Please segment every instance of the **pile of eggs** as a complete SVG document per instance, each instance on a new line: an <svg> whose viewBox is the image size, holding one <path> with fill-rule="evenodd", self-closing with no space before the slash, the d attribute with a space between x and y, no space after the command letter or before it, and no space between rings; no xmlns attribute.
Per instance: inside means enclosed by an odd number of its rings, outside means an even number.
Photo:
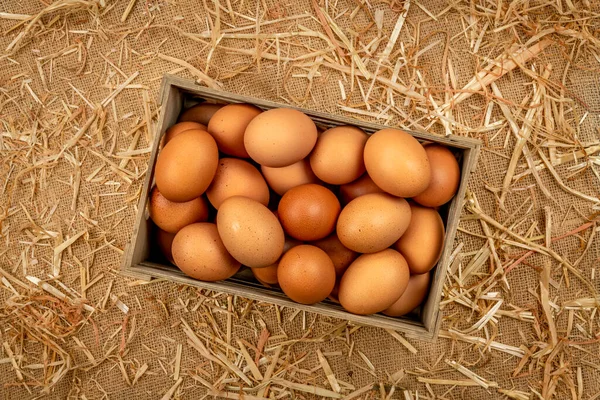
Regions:
<svg viewBox="0 0 600 400"><path fill-rule="evenodd" d="M408 133L393 129L384 129L369 135L357 127L340 126L321 131L309 117L298 110L281 108L264 111L250 104L223 105L202 103L183 112L178 122L165 133L154 171L155 185L149 197L149 214L157 228L157 244L164 255L188 276L202 281L215 281L230 278L243 266L249 267L258 281L268 287L279 287L290 299L303 304L313 304L329 298L351 313L363 315L381 312L390 316L401 316L416 309L427 296L432 269L440 258L444 241L444 223L436 208L450 201L458 189L460 178L459 166L453 152L437 144L423 145Z"/></svg>

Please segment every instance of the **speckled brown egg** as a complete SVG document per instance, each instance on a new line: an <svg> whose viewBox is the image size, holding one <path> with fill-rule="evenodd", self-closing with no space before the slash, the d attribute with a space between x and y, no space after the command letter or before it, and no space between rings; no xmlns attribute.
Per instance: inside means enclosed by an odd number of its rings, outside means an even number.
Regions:
<svg viewBox="0 0 600 400"><path fill-rule="evenodd" d="M278 284L277 275L277 271L279 260L273 264L266 267L260 268L250 268L255 278L262 284L267 287L271 287ZM297 246L303 243L297 240L287 237L286 238L283 251L282 256L293 247Z"/></svg>
<svg viewBox="0 0 600 400"><path fill-rule="evenodd" d="M275 168L261 166L262 173L268 184L274 191L280 195L284 195L289 189L305 184L312 183L318 183L319 180L311 169L309 159L304 159L285 167Z"/></svg>
<svg viewBox="0 0 600 400"><path fill-rule="evenodd" d="M208 216L208 206L204 198L198 197L186 202L173 202L167 199L161 194L156 186L151 191L149 202L149 210L150 216L156 225L163 230L171 233L175 233L187 225L197 222L203 222L207 220Z"/></svg>
<svg viewBox="0 0 600 400"><path fill-rule="evenodd" d="M251 198L266 206L269 202L270 194L269 189L263 177L258 170L251 164L243 160L232 158L221 158L214 178L206 193L209 201L217 210L228 197L241 196Z"/></svg>
<svg viewBox="0 0 600 400"><path fill-rule="evenodd" d="M293 188L286 192L279 202L278 209L279 218L286 233L297 239L305 241L312 241L321 239L333 232L341 207L337 197L328 189L322 186L315 184L307 184Z"/></svg>
<svg viewBox="0 0 600 400"><path fill-rule="evenodd" d="M408 266L403 256L393 249L387 249L373 254L363 254L356 259L345 272L340 282L338 297L340 304L348 311L355 314L365 315L380 312L386 309L396 302L404 292L408 284L410 274Z"/></svg>
<svg viewBox="0 0 600 400"><path fill-rule="evenodd" d="M331 260L327 254L322 250L314 246L308 245L300 245L291 249L284 255L280 261L277 272L279 284L284 293L293 300L299 303L306 304L313 304L324 300L332 292L336 279L335 269Z"/></svg>
<svg viewBox="0 0 600 400"><path fill-rule="evenodd" d="M409 313L419 306L426 298L429 292L430 274L428 271L428 273L416 275L411 275L406 289L400 298L390 307L383 311L384 314L395 317L401 316Z"/></svg>
<svg viewBox="0 0 600 400"><path fill-rule="evenodd" d="M169 262L174 263L172 252L172 244L175 234L173 233L167 232L159 228L155 228L155 237L156 243L158 247L162 254L166 257Z"/></svg>
<svg viewBox="0 0 600 400"><path fill-rule="evenodd" d="M364 160L367 172L377 186L386 192L399 197L413 197L421 193L428 187L431 177L431 170L425 149L413 136L406 132L394 129L383 129L373 134L366 143L364 151Z"/></svg>
<svg viewBox="0 0 600 400"><path fill-rule="evenodd" d="M423 206L432 207L437 207L446 203L452 199L456 193L458 189L460 181L460 169L457 161L454 155L448 148L439 145L429 144L424 147L430 163L431 169L431 179L428 187L421 193L412 199Z"/></svg>
<svg viewBox="0 0 600 400"><path fill-rule="evenodd" d="M186 122L181 122L174 125L169 128L165 133L163 141L164 144L168 143L172 138L178 135L183 132L190 130L202 130L206 131L208 129L205 125L194 122L188 121Z"/></svg>
<svg viewBox="0 0 600 400"><path fill-rule="evenodd" d="M235 196L227 199L222 203L218 211L216 220L219 234L226 248L233 257L246 266L254 268L266 267L276 262L282 254L285 240L283 230L276 216L265 206L255 200L239 196Z"/></svg>
<svg viewBox="0 0 600 400"><path fill-rule="evenodd" d="M320 135L314 148L310 156L310 161L311 167L317 177L324 182L331 184L338 185L345 184L353 181L360 177L365 171L363 156L365 144L368 138L367 134L359 128L350 126L339 126L327 130Z"/></svg>
<svg viewBox="0 0 600 400"><path fill-rule="evenodd" d="M179 118L179 122L191 121L199 123L208 126L210 120L215 113L221 108L225 106L224 104L216 104L203 102L186 110L181 114Z"/></svg>
<svg viewBox="0 0 600 400"><path fill-rule="evenodd" d="M383 193L384 191L375 184L368 174L365 174L358 179L354 181L340 186L339 190L341 199L343 204L347 204L354 199L363 195L373 193Z"/></svg>
<svg viewBox="0 0 600 400"><path fill-rule="evenodd" d="M373 193L356 198L346 205L340 214L337 223L337 234L342 244L351 250L361 253L372 253L380 251L392 245L400 238L407 228L411 220L411 208L405 199L395 197L385 193Z"/></svg>
<svg viewBox="0 0 600 400"><path fill-rule="evenodd" d="M175 263L185 274L193 278L205 281L216 281L226 279L234 275L239 269L241 264L237 261L228 253L219 236L216 225L211 223L195 223L185 227L178 232L173 240L172 251Z"/></svg>
<svg viewBox="0 0 600 400"><path fill-rule="evenodd" d="M406 259L410 268L412 274L423 274L431 270L438 261L442 253L445 233L444 224L440 215L435 209L424 207L411 202L411 220L407 230L399 240L395 243L394 248L401 252Z"/></svg>
<svg viewBox="0 0 600 400"><path fill-rule="evenodd" d="M164 197L175 202L185 202L198 197L203 194L210 184L215 174L218 164L218 149L215 141L209 133L199 130L190 130L181 133L168 142L159 154L155 166L155 175L156 185Z"/></svg>
<svg viewBox="0 0 600 400"><path fill-rule="evenodd" d="M350 264L358 257L359 254L345 247L339 239L336 233L334 233L325 238L311 243L316 246L325 251L331 259L334 264L337 277L341 277Z"/></svg>
<svg viewBox="0 0 600 400"><path fill-rule="evenodd" d="M314 147L317 140L317 130L313 121L305 114L297 110L286 108L278 108L263 112L251 121L244 134L244 141L245 149L253 160L264 166L278 168L293 164L307 157Z"/></svg>
<svg viewBox="0 0 600 400"><path fill-rule="evenodd" d="M208 131L214 137L221 152L233 156L243 158L248 158L249 156L244 146L244 133L249 123L258 115L263 111L261 109L253 105L241 103L243 104L233 104L227 105L218 110L212 117L208 125Z"/></svg>

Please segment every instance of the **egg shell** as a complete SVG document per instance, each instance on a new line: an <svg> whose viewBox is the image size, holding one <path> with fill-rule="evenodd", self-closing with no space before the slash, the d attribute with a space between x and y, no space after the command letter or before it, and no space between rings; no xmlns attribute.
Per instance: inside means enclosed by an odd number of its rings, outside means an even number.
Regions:
<svg viewBox="0 0 600 400"><path fill-rule="evenodd" d="M225 104L218 104L208 103L204 102L194 106L184 111L180 116L178 121L183 122L190 121L199 123L208 126L210 120L215 113L221 108L225 106Z"/></svg>
<svg viewBox="0 0 600 400"><path fill-rule="evenodd" d="M341 200L343 204L347 204L351 201L358 197L362 196L366 194L375 193L384 193L384 191L375 184L368 174L364 174L358 179L354 181L340 186L339 192Z"/></svg>
<svg viewBox="0 0 600 400"><path fill-rule="evenodd" d="M276 216L266 207L255 200L239 196L229 198L222 203L218 211L216 220L219 234L225 246L231 255L237 260L248 267L255 268L265 267L277 262L283 251L285 239L283 230Z"/></svg>
<svg viewBox="0 0 600 400"><path fill-rule="evenodd" d="M172 243L176 234L168 232L156 227L155 234L155 240L158 247L162 254L166 257L169 262L174 263L172 252Z"/></svg>
<svg viewBox="0 0 600 400"><path fill-rule="evenodd" d="M351 182L359 178L365 171L363 156L365 144L368 138L367 134L359 128L350 126L339 126L327 130L320 135L310 156L310 164L313 171L318 178L323 181L330 184L339 185Z"/></svg>
<svg viewBox="0 0 600 400"><path fill-rule="evenodd" d="M208 218L208 206L204 198L198 197L186 202L173 202L167 199L161 194L156 186L151 191L149 202L149 213L151 218L156 225L163 230L171 233L175 233L187 225L197 222L205 222Z"/></svg>
<svg viewBox="0 0 600 400"><path fill-rule="evenodd" d="M172 138L176 136L185 131L194 129L197 130L202 130L206 131L207 129L206 125L194 122L188 121L186 122L180 122L172 126L165 132L164 139L164 144L168 143Z"/></svg>
<svg viewBox="0 0 600 400"><path fill-rule="evenodd" d="M406 289L400 298L390 307L383 311L385 315L396 317L408 314L419 306L426 298L429 292L430 274L428 271L428 273L416 275L411 275Z"/></svg>
<svg viewBox="0 0 600 400"><path fill-rule="evenodd" d="M199 130L191 130L180 133L166 144L158 156L155 168L155 175L156 185L164 197L175 202L185 202L198 197L203 194L210 184L215 174L218 164L218 149L215 141L209 133Z"/></svg>
<svg viewBox="0 0 600 400"><path fill-rule="evenodd" d="M329 235L334 230L341 207L338 199L330 190L322 186L315 184L305 184L291 189L284 194L279 203L278 210L279 219L286 233L295 238L300 240L307 241L319 240Z"/></svg>
<svg viewBox="0 0 600 400"><path fill-rule="evenodd" d="M267 185L263 177L258 170L251 164L243 160L232 158L221 158L213 180L206 192L209 201L217 210L228 197L239 196L247 197L257 201L266 206L269 202L270 193Z"/></svg>
<svg viewBox="0 0 600 400"><path fill-rule="evenodd" d="M452 199L456 193L458 189L460 181L460 168L454 155L448 148L439 145L429 144L424 147L430 163L431 169L431 179L428 187L421 193L412 199L422 205L428 207L438 207L446 203Z"/></svg>
<svg viewBox="0 0 600 400"><path fill-rule="evenodd" d="M251 158L258 163L264 166L278 168L291 165L307 157L314 147L317 139L317 130L313 121L305 114L297 110L286 108L276 108L264 112L257 116L249 123L244 135L244 146Z"/></svg>
<svg viewBox="0 0 600 400"><path fill-rule="evenodd" d="M283 195L290 189L304 184L313 183L319 183L319 180L311 169L309 159L304 159L285 167L275 168L261 166L261 171L269 186L279 195Z"/></svg>
<svg viewBox="0 0 600 400"><path fill-rule="evenodd" d="M172 251L175 263L185 274L193 278L205 281L216 281L226 279L234 275L239 269L241 264L237 261L228 253L219 236L216 225L211 223L196 223L187 226L180 230L175 236L172 246Z"/></svg>
<svg viewBox="0 0 600 400"><path fill-rule="evenodd" d="M339 293L339 289L340 279L338 276L338 279L337 279L333 289L328 297L328 299L334 302L335 303L339 304L339 299L338 297Z"/></svg>
<svg viewBox="0 0 600 400"><path fill-rule="evenodd" d="M277 277L277 269L279 262L281 258L275 263L266 267L260 268L250 268L255 277L259 282L267 287L278 284ZM302 244L303 243L292 238L286 237L283 251L282 256L290 249L294 247Z"/></svg>
<svg viewBox="0 0 600 400"><path fill-rule="evenodd" d="M412 136L406 132L394 129L384 129L374 133L367 141L364 151L364 159L366 170L376 185L386 192L399 197L412 197L418 195L428 187L431 177L431 169L424 147Z"/></svg>
<svg viewBox="0 0 600 400"><path fill-rule="evenodd" d="M372 193L354 199L343 208L337 222L337 235L344 246L359 253L372 253L380 251L394 244L405 232L411 220L411 210L408 202L404 199L392 196L386 193Z"/></svg>
<svg viewBox="0 0 600 400"><path fill-rule="evenodd" d="M406 231L398 241L394 244L394 248L404 255L407 261L412 274L423 274L431 270L438 261L441 255L443 248L445 232L443 220L439 214L435 209L424 207L410 202L411 216L411 221Z"/></svg>
<svg viewBox="0 0 600 400"><path fill-rule="evenodd" d="M348 311L355 314L364 315L380 312L386 309L396 302L404 292L408 284L410 274L408 266L403 256L393 249L386 249L376 253L360 255L348 268L341 279L338 296L341 305Z"/></svg>
<svg viewBox="0 0 600 400"><path fill-rule="evenodd" d="M208 131L216 140L219 150L224 153L233 156L243 158L248 158L249 156L244 146L244 133L249 123L258 115L263 111L259 108L249 104L230 104L223 107L216 111L212 117L208 125Z"/></svg>
<svg viewBox="0 0 600 400"><path fill-rule="evenodd" d="M341 277L350 264L357 258L359 254L345 247L339 239L336 233L334 233L325 238L311 243L316 246L325 251L331 259L335 268L337 277Z"/></svg>
<svg viewBox="0 0 600 400"><path fill-rule="evenodd" d="M284 293L293 300L302 304L313 304L324 300L332 292L336 279L335 269L331 260L327 254L322 250L315 246L309 245L299 245L289 250L281 259L277 271L279 284Z"/></svg>

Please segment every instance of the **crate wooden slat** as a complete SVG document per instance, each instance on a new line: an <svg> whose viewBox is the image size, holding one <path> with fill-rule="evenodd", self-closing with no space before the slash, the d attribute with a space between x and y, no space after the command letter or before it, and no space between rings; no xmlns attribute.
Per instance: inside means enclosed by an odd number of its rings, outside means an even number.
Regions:
<svg viewBox="0 0 600 400"><path fill-rule="evenodd" d="M365 316L354 315L345 311L338 305L328 301L312 305L304 305L293 302L278 290L265 288L259 284L241 279L236 276L225 281L215 282L204 282L189 278L174 266L158 264L150 260L150 235L151 223L149 219L147 208L148 195L153 184L153 171L159 149L160 140L166 129L175 123L184 105L194 99L202 99L230 103L251 103L263 109L285 107L298 109L308 115L319 125L328 127L342 125L352 125L360 127L369 134L386 127L381 125L286 105L236 94L228 93L196 85L193 81L170 75L164 76L159 95L161 109L149 162L149 168L143 185L132 235L123 257L122 266L123 273L139 279L165 278L174 282L196 286L207 289L241 296L260 301L322 314L328 316L352 321L359 324L374 326L402 331L409 337L430 341L436 338L441 320L440 305L442 288L445 278L448 261L450 257L467 187L468 178L475 167L480 147L479 140L455 136L441 137L422 132L409 132L422 142L436 142L447 146L460 153L461 171L461 180L457 194L449 205L445 221L446 231L445 243L440 260L433 271L430 292L422 308L421 322L408 318L392 318L380 314Z"/></svg>

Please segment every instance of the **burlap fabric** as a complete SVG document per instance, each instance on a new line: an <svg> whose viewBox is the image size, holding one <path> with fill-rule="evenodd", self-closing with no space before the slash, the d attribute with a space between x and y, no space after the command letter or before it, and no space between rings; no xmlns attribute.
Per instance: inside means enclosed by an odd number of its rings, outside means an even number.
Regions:
<svg viewBox="0 0 600 400"><path fill-rule="evenodd" d="M118 274L121 254L130 237L153 131L132 129L154 114L160 77L167 71L191 78L189 69L160 57L158 53L186 61L222 84L224 90L341 114L341 105L387 115L391 126L428 125L427 110L394 92L395 107L386 110L387 94L376 84L371 92L372 110L366 110L360 90L369 92L370 81L362 79L351 90L350 77L325 66L312 69L314 63L331 62L336 50L299 60L289 59L328 48L326 42L315 35L248 38L219 37L219 31L270 20L283 19L260 27L260 34L311 31L325 34L311 2L223 1L215 13L215 2L138 0L122 23L129 1L2 1L0 7L0 38L0 162L1 268L26 287L6 277L0 286L0 391L6 399L36 398L45 395L50 398L202 398L208 390L194 375L235 395L243 384L241 378L210 362L188 344L181 320L186 320L209 349L226 353L228 313L231 317L231 345L238 348L237 338L255 346L264 327L276 338L266 343L265 352L269 362L278 343L302 339L283 347L275 374L279 378L332 390L315 352L320 348L339 381L345 394L372 384L358 398L502 398L507 390L521 396L594 399L600 391L599 326L594 303L587 309L565 310L565 302L594 295L569 272L567 283L562 266L551 256L532 255L503 278L499 274L480 289L502 297L505 314L467 334L537 354L551 343L548 320L540 301L540 270L550 268L549 308L555 322L559 341L554 353L532 357L515 373L521 358L493 348L441 337L434 345L413 340L414 355L383 329L340 327L341 321L285 310L278 309L239 298L232 299L229 313L227 296L162 282L143 285ZM428 0L410 4L408 15L392 54L391 69L402 53L411 57L400 69L399 81L419 89L425 83L436 103L444 103L443 61L446 39L457 88L463 87L487 61L545 29L561 26L575 31L572 35L549 34L555 42L532 62L536 72L552 63L549 81L556 83L548 93L564 111L564 121L555 120L551 131L543 118L522 122L532 98L532 78L518 68L496 82L514 114L523 103L518 125L531 124L535 130L526 145L539 163L538 148L547 155L548 137L567 137L585 149L599 143L598 20L588 2L445 2ZM551 197L547 199L531 173L510 186L503 211L497 201L516 141L505 120L492 129L481 130L489 101L479 93L454 108L455 133L482 139L485 147L469 186L486 215L543 245L547 222L546 208L551 212L551 237L558 237L594 219L593 203L565 191L545 168L538 172ZM350 39L358 32L361 41L353 43L360 56L365 58L365 46L381 35L379 47L370 49L375 60L387 44L404 3L341 1L320 3ZM597 291L600 242L592 227L552 243L553 252L570 261ZM36 288L25 276L48 280L55 263L55 247L82 231L83 235L61 254L60 282L82 294L81 275L85 270L86 299L99 310L92 315ZM480 222L465 209L455 245L462 246L445 291L445 301L476 253L488 243ZM598 165L591 159L580 157L555 169L566 186L593 197L599 196ZM441 332L470 329L496 302L479 298L478 309L447 301ZM518 241L490 224L496 249L506 267L524 251ZM446 363L453 360L496 386L455 386L418 382L418 378L468 381L467 377ZM489 258L462 283L468 289L489 278L492 267ZM275 384L267 396L312 398L317 396ZM98 116L76 142L70 142L95 112ZM504 119L498 104L492 108L488 123ZM100 104L131 76L130 85L104 104ZM256 57L255 48L264 53L282 55L280 61ZM361 32L370 22L367 11L383 24ZM243 369L247 363L232 352L229 359ZM555 387L550 394L543 376L544 367ZM575 175L573 166L590 161L589 166ZM214 32L193 40L184 33ZM48 282L72 297L80 297L52 281ZM522 156L515 173L528 169ZM182 347L180 367L176 373L178 346ZM257 34L256 26L236 33ZM183 379L171 393L177 373ZM340 83L349 99L341 101ZM392 71L382 67L380 73L388 78ZM500 5L499 19L490 19ZM430 132L443 133L438 123ZM118 306L129 306L127 316ZM367 66L374 73L376 62Z"/></svg>

